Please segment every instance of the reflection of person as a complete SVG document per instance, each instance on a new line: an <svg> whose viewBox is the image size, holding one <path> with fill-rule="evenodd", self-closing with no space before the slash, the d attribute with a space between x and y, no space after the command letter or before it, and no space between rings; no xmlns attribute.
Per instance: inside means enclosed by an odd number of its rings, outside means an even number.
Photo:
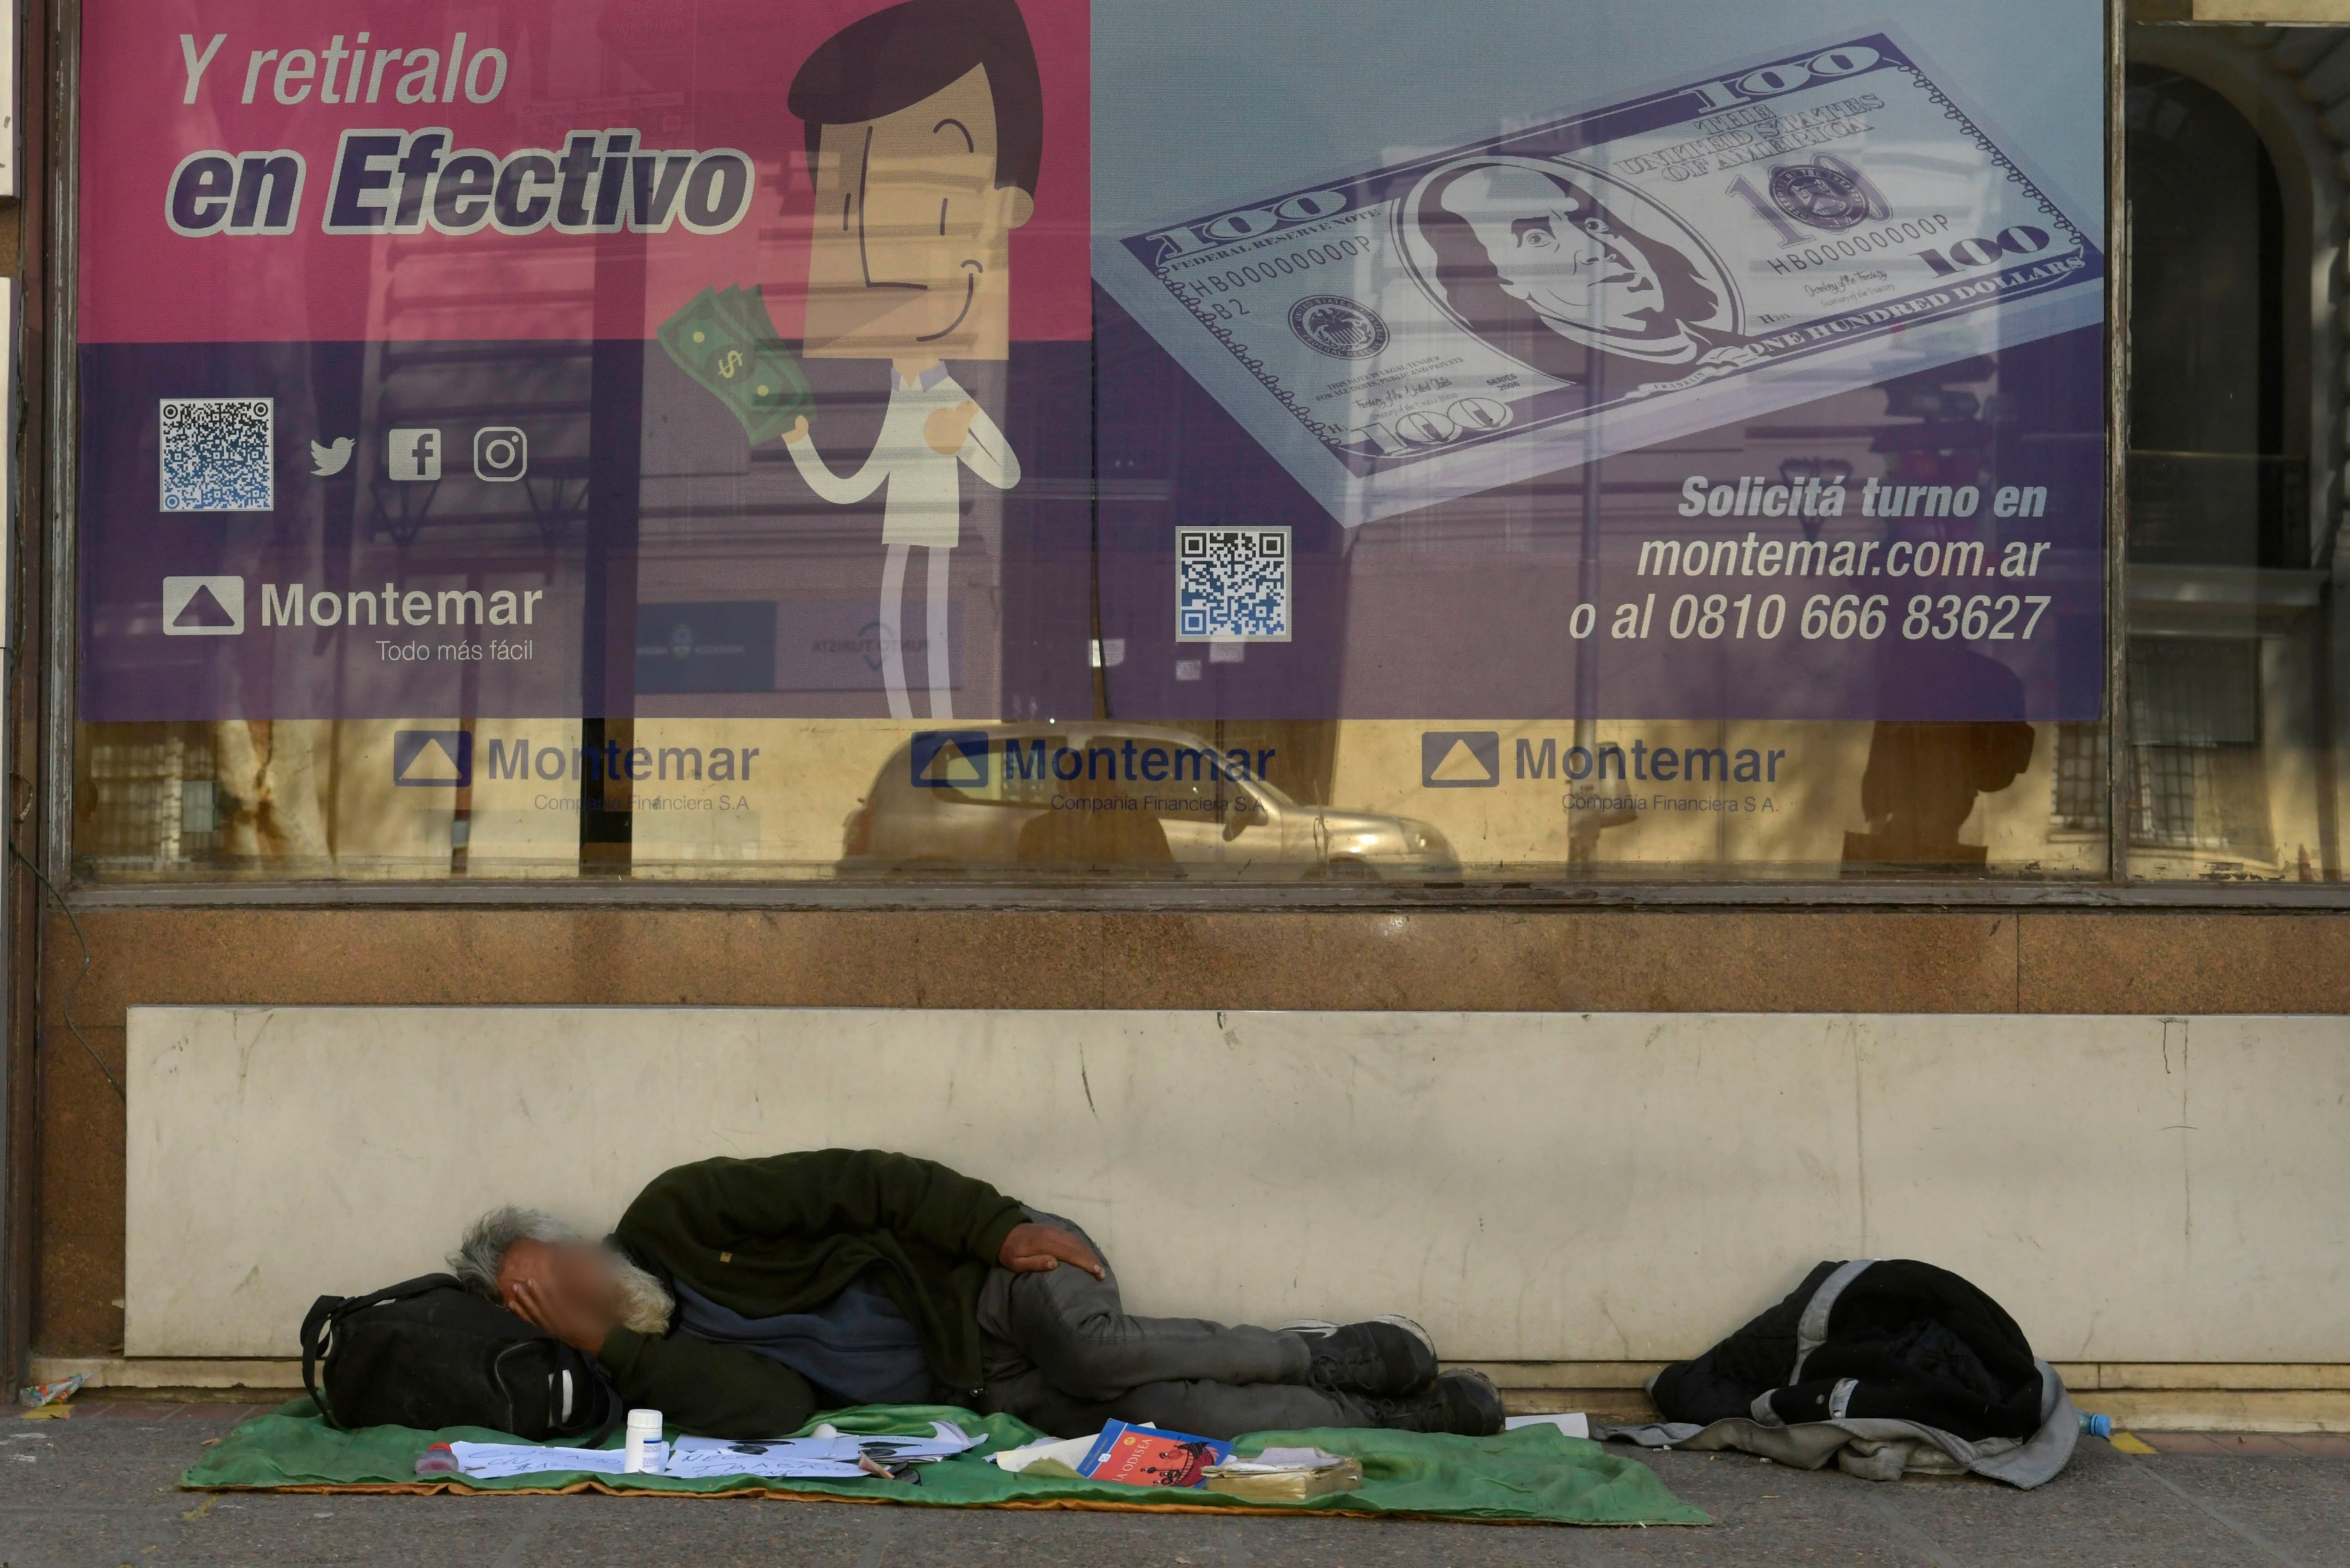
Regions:
<svg viewBox="0 0 2350 1568"><path fill-rule="evenodd" d="M1151 867L1139 875L1180 875L1159 812L1125 808L1131 797L1114 781L1082 777L1057 786L1049 803L1021 826L1014 857L1023 865L1057 864L1076 867Z"/></svg>
<svg viewBox="0 0 2350 1568"><path fill-rule="evenodd" d="M450 1267L471 1288L599 1360L629 1406L657 1407L690 1433L747 1439L795 1431L819 1407L944 1400L1011 1414L1062 1437L1093 1433L1111 1417L1219 1438L1254 1429L1371 1426L1487 1436L1502 1428L1502 1406L1490 1382L1471 1372L1440 1373L1424 1332L1402 1319L1270 1329L1127 1315L1115 1276L1080 1231L935 1163L902 1155L836 1149L749 1159L721 1158L673 1168L648 1184L602 1245L588 1243L543 1213L511 1208L492 1211L468 1231Z"/></svg>
<svg viewBox="0 0 2350 1568"><path fill-rule="evenodd" d="M960 540L962 466L1001 490L1018 484L1021 465L1001 430L945 369L945 358L1003 359L1008 356L1009 234L1030 218L1042 141L1041 87L1030 37L1014 0L907 0L853 23L817 48L793 80L787 105L806 123L816 192L804 351L810 358L886 359L892 364L890 401L870 456L852 476L836 476L811 442L806 418L783 438L811 489L835 504L858 504L886 484L883 539L888 551L879 601L886 685L893 718L912 717L904 669L902 597L909 550L926 548L931 718L951 719L949 555Z"/></svg>
<svg viewBox="0 0 2350 1568"><path fill-rule="evenodd" d="M2022 680L2005 666L1960 644L1927 643L1887 650L1880 675L1887 688L1955 693L2002 717L1974 722L1877 721L1861 784L1861 805L1869 831L1846 835L1845 862L1854 865L1897 865L1936 869L1979 869L1986 863L1986 847L1961 844L1957 836L1982 794L2004 791L2029 767L2036 734L2025 719Z"/></svg>
<svg viewBox="0 0 2350 1568"><path fill-rule="evenodd" d="M1568 171L1538 169L1519 163L1471 163L1436 178L1419 206L1419 230L1438 259L1436 284L1461 318L1502 350L1562 379L1586 377L1591 349L1657 364L1681 364L1745 340L1706 323L1720 315L1722 301L1691 258L1671 244L1639 231L1610 210L1590 186Z"/></svg>

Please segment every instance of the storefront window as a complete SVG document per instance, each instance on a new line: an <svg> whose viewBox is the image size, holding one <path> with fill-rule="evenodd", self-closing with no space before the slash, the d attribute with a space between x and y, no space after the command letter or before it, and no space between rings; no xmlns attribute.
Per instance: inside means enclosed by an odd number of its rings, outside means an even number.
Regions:
<svg viewBox="0 0 2350 1568"><path fill-rule="evenodd" d="M2095 879L2108 877L2105 16L2094 4L1593 6L1521 0L1447 12L1376 5L1334 45L1327 8L1108 0L588 0L575 5L387 4L339 22L276 0L193 0L175 52L129 0L86 0L83 73L80 86L76 870L88 880L582 877L1438 885L1575 879ZM2292 267L2225 248L2293 243L2259 140L2212 91L2158 71L2131 85L2132 132L2205 159L2142 197L2137 280L2182 327L2137 352L2172 389L2131 409L2143 500L2128 684L2142 875L2332 863L2308 774L2326 599L2277 295Z"/></svg>
<svg viewBox="0 0 2350 1568"><path fill-rule="evenodd" d="M2128 435L2130 873L2142 878L2311 882L2340 877L2336 716L2345 689L2334 673L2343 651L2334 562L2342 503L2340 146L2319 60L2350 57L2350 33L2338 28L2133 27L2126 103L2132 246Z"/></svg>

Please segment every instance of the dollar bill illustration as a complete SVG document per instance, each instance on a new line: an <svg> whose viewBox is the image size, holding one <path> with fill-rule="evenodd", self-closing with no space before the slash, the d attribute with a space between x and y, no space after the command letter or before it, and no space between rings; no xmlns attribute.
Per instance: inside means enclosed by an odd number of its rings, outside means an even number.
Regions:
<svg viewBox="0 0 2350 1568"><path fill-rule="evenodd" d="M782 433L813 405L808 384L795 357L777 336L759 292L731 286L723 290L704 289L658 328L657 336L671 358L695 381L716 395L737 418L754 447Z"/></svg>
<svg viewBox="0 0 2350 1568"><path fill-rule="evenodd" d="M1095 266L1102 285L1342 524L1349 526L2102 321L2105 260L2086 223L1960 104L1915 53L1887 31L1728 65L1700 78L1341 177L1259 193L1132 234L1097 235Z"/></svg>

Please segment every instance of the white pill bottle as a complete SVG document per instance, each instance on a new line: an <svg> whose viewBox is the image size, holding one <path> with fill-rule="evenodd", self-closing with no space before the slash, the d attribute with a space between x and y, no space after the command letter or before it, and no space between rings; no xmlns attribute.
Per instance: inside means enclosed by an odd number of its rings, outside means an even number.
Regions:
<svg viewBox="0 0 2350 1568"><path fill-rule="evenodd" d="M627 1413L623 1469L624 1473L661 1473L665 1458L662 1413L656 1409L631 1409Z"/></svg>

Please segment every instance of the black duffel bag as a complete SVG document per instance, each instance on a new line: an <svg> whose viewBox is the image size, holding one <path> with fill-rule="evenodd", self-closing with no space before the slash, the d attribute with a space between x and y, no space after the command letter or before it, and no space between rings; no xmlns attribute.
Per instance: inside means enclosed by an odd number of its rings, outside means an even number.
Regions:
<svg viewBox="0 0 2350 1568"><path fill-rule="evenodd" d="M320 1296L300 1328L305 1386L330 1425L342 1428L390 1424L428 1430L457 1426L483 1427L533 1441L585 1438L585 1447L600 1443L624 1415L624 1405L596 1359L463 1287L455 1276L436 1272L358 1297Z"/></svg>

